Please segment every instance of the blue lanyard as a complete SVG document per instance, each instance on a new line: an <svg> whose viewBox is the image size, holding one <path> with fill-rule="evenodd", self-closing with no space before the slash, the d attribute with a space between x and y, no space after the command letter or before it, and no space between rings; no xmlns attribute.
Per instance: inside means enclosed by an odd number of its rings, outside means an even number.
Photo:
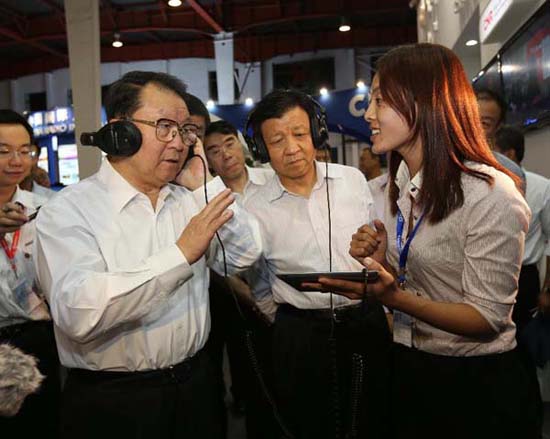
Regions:
<svg viewBox="0 0 550 439"><path fill-rule="evenodd" d="M405 220L399 208L397 214L396 233L397 249L399 253L399 263L398 280L400 287L404 287L406 282L406 265L410 246L424 217L424 212L420 217L409 236L404 246L402 242Z"/></svg>

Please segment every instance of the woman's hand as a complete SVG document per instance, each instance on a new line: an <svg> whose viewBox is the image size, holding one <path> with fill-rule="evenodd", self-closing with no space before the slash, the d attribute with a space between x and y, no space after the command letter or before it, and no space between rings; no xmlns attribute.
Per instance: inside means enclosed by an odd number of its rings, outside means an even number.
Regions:
<svg viewBox="0 0 550 439"><path fill-rule="evenodd" d="M383 222L379 220L374 221L375 230L366 224L360 227L352 237L349 254L363 264L364 257L369 257L380 263L384 262L386 257L387 241L387 233Z"/></svg>
<svg viewBox="0 0 550 439"><path fill-rule="evenodd" d="M398 286L396 281L392 274L387 271L382 265L371 258L367 257L362 261L364 266L369 270L376 270L379 274L378 280L366 283L366 297L375 299L388 306L392 301L393 297L398 290ZM361 299L365 294L365 283L320 277L317 283L304 283L304 286L310 287L321 291L332 292L347 297L352 300Z"/></svg>
<svg viewBox="0 0 550 439"><path fill-rule="evenodd" d="M1 206L0 207L0 236L3 237L7 233L11 233L16 231L29 220L24 213L24 207L20 204L8 202Z"/></svg>

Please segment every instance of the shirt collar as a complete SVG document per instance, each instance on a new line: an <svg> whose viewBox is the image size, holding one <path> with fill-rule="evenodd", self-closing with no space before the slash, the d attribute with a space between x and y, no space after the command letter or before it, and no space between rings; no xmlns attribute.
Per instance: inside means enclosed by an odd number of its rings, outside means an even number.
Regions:
<svg viewBox="0 0 550 439"><path fill-rule="evenodd" d="M245 166L247 172L248 180L252 183L256 185L260 185L264 184L264 181L257 172L255 172L254 168L248 167L250 166Z"/></svg>
<svg viewBox="0 0 550 439"><path fill-rule="evenodd" d="M269 190L269 201L272 202L282 197L285 192L289 193L287 189L282 184L277 174L272 178L267 185ZM323 185L326 175L326 164L315 161L317 180L312 190L316 190ZM331 164L328 164L328 180L343 178L342 167Z"/></svg>
<svg viewBox="0 0 550 439"><path fill-rule="evenodd" d="M423 173L422 169L414 176L412 180L410 179L410 175L408 167L405 161L402 160L396 174L395 183L399 189L400 195L401 197L406 190L412 198L416 199L418 197L422 186L423 177Z"/></svg>
<svg viewBox="0 0 550 439"><path fill-rule="evenodd" d="M104 183L108 189L108 193L117 212L121 212L126 205L136 197L143 194L133 186L117 171L113 167L108 159L104 159L98 173L98 179ZM165 185L160 191L159 196L159 200L165 200L172 192L170 185Z"/></svg>

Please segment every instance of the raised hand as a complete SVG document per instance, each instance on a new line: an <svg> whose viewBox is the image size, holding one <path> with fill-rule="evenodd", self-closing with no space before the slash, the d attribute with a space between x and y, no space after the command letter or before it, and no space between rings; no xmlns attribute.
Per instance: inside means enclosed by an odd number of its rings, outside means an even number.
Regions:
<svg viewBox="0 0 550 439"><path fill-rule="evenodd" d="M192 218L181 234L176 243L186 258L189 264L196 262L207 250L213 237L218 229L224 224L232 218L233 212L227 208L235 201L230 189L226 189L212 199L199 213Z"/></svg>
<svg viewBox="0 0 550 439"><path fill-rule="evenodd" d="M206 181L210 181L212 178L208 168L208 163L206 159L202 142L200 138L196 137L193 144L189 143L187 145L188 149L188 155L193 151L194 157L188 159L185 163L183 168L176 177L175 182L181 186L183 186L191 190L194 190L204 184L205 178L205 166L206 168ZM204 160L204 166L199 157L199 156Z"/></svg>

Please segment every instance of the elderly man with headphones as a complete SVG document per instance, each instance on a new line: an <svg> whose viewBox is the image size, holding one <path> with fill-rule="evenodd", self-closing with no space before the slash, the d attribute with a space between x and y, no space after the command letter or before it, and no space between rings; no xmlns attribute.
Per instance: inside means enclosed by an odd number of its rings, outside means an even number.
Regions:
<svg viewBox="0 0 550 439"><path fill-rule="evenodd" d="M204 151L192 125L186 123L189 115L185 102L185 86L178 79L162 73L130 72L111 85L106 104L109 123L98 132L83 137L84 143L100 146L108 155L95 175L67 188L41 210L37 223L37 271L51 308L61 363L70 370L63 394L62 436L88 438L177 437L220 438L224 435L217 405L215 373L203 348L210 330L207 265L221 273L232 273L250 266L260 255L261 243L257 221L233 203L234 197L218 177L213 180L199 159L204 160ZM186 188L170 184L181 170L179 182L186 182ZM194 142L195 157L182 168ZM217 231L224 246L214 238ZM211 201L204 207L206 194Z"/></svg>
<svg viewBox="0 0 550 439"><path fill-rule="evenodd" d="M299 439L349 437L386 438L388 423L389 368L388 359L391 339L383 308L377 304L364 303L317 291L297 290L277 276L291 273L361 271L361 265L349 255L349 240L360 226L373 220L373 202L366 180L357 169L336 164L320 163L315 160L316 150L326 144L328 133L325 111L315 100L299 91L273 91L260 101L249 116L246 131L248 145L257 161L270 162L276 175L244 201L244 205L259 220L263 242L263 255L257 266L265 270L263 278L270 278L274 301L279 304L274 325L273 350L276 400L283 419L294 437Z"/></svg>

